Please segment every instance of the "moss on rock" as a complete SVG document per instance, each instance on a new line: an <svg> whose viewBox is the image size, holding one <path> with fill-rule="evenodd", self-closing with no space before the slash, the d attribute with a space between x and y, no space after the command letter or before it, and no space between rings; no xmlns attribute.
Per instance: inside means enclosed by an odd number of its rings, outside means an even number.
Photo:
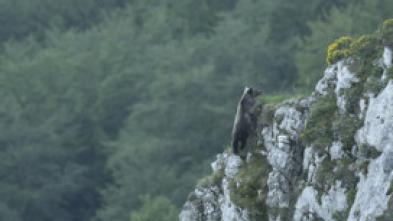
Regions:
<svg viewBox="0 0 393 221"><path fill-rule="evenodd" d="M324 96L321 97L315 101L311 108L310 113L304 133L302 135L302 140L304 144L309 145L313 144L319 153L327 146L331 144L333 140L332 119L334 119L335 114L337 110L336 99L335 93L331 92Z"/></svg>
<svg viewBox="0 0 393 221"><path fill-rule="evenodd" d="M222 167L209 176L206 177L199 180L196 186L199 188L205 188L213 186L220 186L223 178L224 176L224 169L226 169Z"/></svg>
<svg viewBox="0 0 393 221"><path fill-rule="evenodd" d="M239 207L247 209L252 220L267 220L267 207L265 204L265 200L267 196L268 189L267 182L268 176L271 168L265 156L263 156L258 153L254 153L250 158L247 164L243 165L239 170L234 179L230 181L229 185L230 191L230 198L233 203Z"/></svg>

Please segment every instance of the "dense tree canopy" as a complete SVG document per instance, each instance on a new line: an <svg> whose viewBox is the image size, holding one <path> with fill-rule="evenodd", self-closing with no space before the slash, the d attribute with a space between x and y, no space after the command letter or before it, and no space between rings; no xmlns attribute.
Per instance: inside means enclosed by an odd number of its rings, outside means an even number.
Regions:
<svg viewBox="0 0 393 221"><path fill-rule="evenodd" d="M27 220L31 221L60 220L151 220L150 214L170 213L165 219L170 220L184 201L198 178L209 172L211 159L229 145L232 124L237 100L246 84L263 89L266 94L308 91L324 71L327 45L339 36L368 32L391 13L392 3L386 0L342 1L315 1L311 4L301 0L292 2L267 0L166 0L162 1L146 0L103 0L69 1L52 0L22 1L0 0L0 96L0 220Z"/></svg>

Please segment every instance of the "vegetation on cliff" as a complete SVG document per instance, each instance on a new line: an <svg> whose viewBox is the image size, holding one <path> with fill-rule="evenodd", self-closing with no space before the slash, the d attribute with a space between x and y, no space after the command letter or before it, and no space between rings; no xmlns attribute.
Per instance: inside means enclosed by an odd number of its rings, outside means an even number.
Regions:
<svg viewBox="0 0 393 221"><path fill-rule="evenodd" d="M150 210L157 214L176 211L184 201L198 179L209 173L209 164L214 155L228 145L237 99L244 85L251 85L263 89L266 94L279 94L265 99L273 101L266 108L263 122L268 124L282 94L291 94L295 91L310 91L315 84L302 84L322 76L323 66L316 71L310 71L314 66L314 49L322 46L325 53L325 39L332 43L336 37L325 32L352 36L369 31L393 10L393 2L383 0L336 0L332 1L314 0L312 4L305 4L300 0L289 1L281 0L186 0L182 1L170 0L159 1L147 0L87 0L83 1L37 0L0 0L0 94L2 98L0 102L0 220L60 220L127 220L145 216ZM376 67L371 74L376 77L367 82L367 90L378 92L383 86L376 80L383 73ZM337 128L349 134L358 126L351 118L345 125L338 125L339 116L335 116ZM383 44L390 45L391 23L382 25L381 37ZM222 174L218 173L206 180L205 184L217 183ZM344 92L354 99L365 89ZM262 182L266 174L262 171L257 181ZM355 68L371 64L359 62ZM392 76L393 70L389 69L386 76ZM163 212L156 208L165 204ZM360 42L359 48L369 51ZM346 31L343 26L357 31ZM244 201L244 205L256 205ZM320 36L329 36L321 41ZM347 21L344 25L337 21Z"/></svg>

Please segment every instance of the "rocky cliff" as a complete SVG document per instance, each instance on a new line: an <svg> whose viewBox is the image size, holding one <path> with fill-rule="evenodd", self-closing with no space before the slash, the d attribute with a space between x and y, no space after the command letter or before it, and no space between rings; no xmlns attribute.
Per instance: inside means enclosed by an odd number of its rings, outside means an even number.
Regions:
<svg viewBox="0 0 393 221"><path fill-rule="evenodd" d="M213 174L199 182L195 191L191 193L179 216L181 221L222 220L226 221L267 220L275 221L294 220L357 220L393 220L393 70L392 66L393 20L384 21L376 35L362 37L356 40L345 37L338 40L329 47L328 56L329 65L311 96L303 99L285 101L281 106L265 105L259 120L260 141L256 147L252 147L244 153L243 159L231 153L218 154L216 161L212 163Z"/></svg>

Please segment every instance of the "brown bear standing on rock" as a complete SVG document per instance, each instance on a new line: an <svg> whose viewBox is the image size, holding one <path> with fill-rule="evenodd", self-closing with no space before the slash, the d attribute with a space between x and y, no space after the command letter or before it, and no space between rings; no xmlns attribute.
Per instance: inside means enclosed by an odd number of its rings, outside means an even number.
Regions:
<svg viewBox="0 0 393 221"><path fill-rule="evenodd" d="M251 88L245 87L243 94L238 104L237 108L237 112L235 118L232 136L232 140L233 152L234 154L238 154L238 146L240 141L240 148L243 149L247 142L248 136L252 133L256 126L257 117L255 113L256 107L260 106L256 99L257 96L261 94L261 91Z"/></svg>

